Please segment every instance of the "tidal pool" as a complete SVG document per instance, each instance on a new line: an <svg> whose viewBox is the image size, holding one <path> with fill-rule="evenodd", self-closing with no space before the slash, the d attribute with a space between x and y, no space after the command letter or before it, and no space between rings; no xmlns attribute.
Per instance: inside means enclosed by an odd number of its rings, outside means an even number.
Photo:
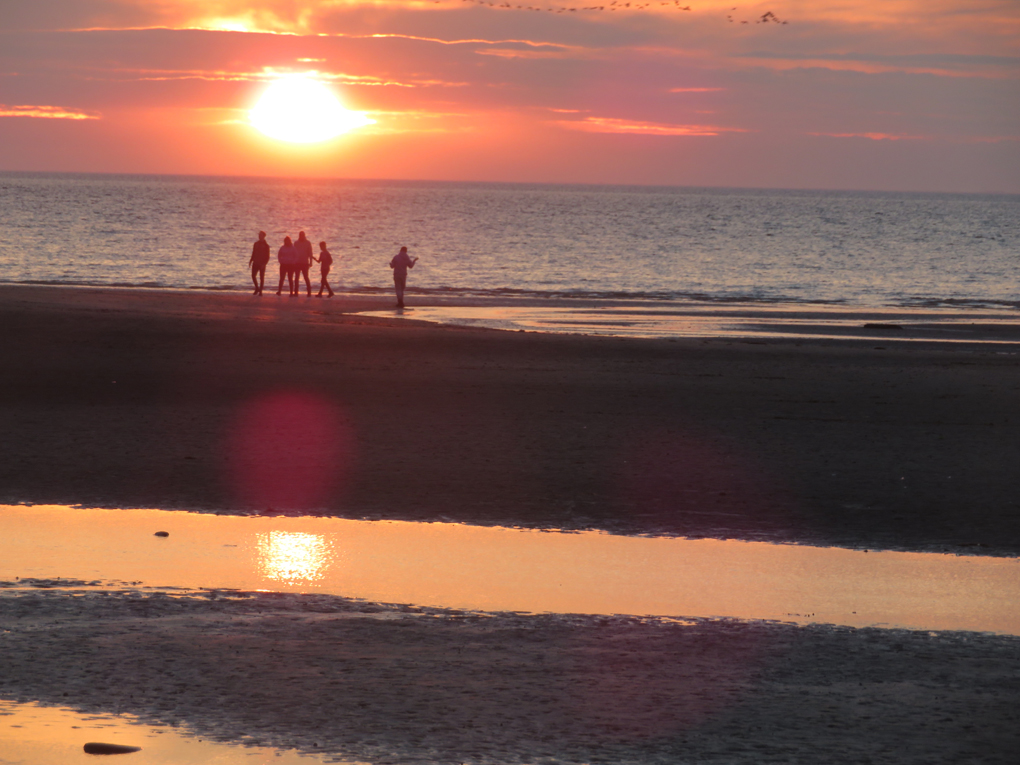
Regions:
<svg viewBox="0 0 1020 765"><path fill-rule="evenodd" d="M375 601L472 610L733 618L933 630L971 630L1020 635L1020 563L1019 559L882 551L878 552L723 540L615 536L599 532L568 533L436 523L376 522L310 517L245 517L140 509L101 510L54 506L0 506L0 579L7 586L38 586L48 580L81 580L99 586L254 590L330 594Z"/></svg>
<svg viewBox="0 0 1020 765"><path fill-rule="evenodd" d="M314 765L325 762L347 762L335 759L324 759L289 751L257 746L240 746L203 739L163 726L148 725L132 716L84 714L67 709L42 706L34 703L18 703L0 700L0 763L24 765L73 765L77 763L96 763L97 755L85 753L84 744L91 742L110 743L140 747L140 751L130 753L126 756L113 756L112 762L134 765L259 765ZM102 762L109 761L100 756Z"/></svg>

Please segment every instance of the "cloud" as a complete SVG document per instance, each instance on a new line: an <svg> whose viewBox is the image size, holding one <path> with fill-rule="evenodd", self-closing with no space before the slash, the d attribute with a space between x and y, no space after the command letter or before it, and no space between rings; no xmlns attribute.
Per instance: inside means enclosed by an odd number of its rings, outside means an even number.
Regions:
<svg viewBox="0 0 1020 765"><path fill-rule="evenodd" d="M753 59L760 63L784 66L812 67L859 71L873 73L897 71L955 76L1020 76L1020 57L972 54L934 53L900 54L853 52L813 52L809 53L752 51L734 54L735 58Z"/></svg>
<svg viewBox="0 0 1020 765"><path fill-rule="evenodd" d="M616 0L587 4L558 0L527 3L493 2L485 0L306 0L297 3L293 0L37 0L32 3L24 3L7 14L5 26L11 30L65 30L150 28L154 27L302 34L318 34L337 31L330 26L340 17L359 16L368 20L403 14L444 16L485 13L506 23L508 17L536 17L544 20L616 15L622 17L641 15L691 15L692 7L675 0L648 2ZM708 11L721 19L720 10Z"/></svg>
<svg viewBox="0 0 1020 765"><path fill-rule="evenodd" d="M724 182L769 183L796 184L791 167L818 184L828 167L858 168L843 161L840 151L884 158L868 166L884 173L896 156L915 178L936 179L939 155L921 155L934 146L971 146L976 176L999 177L1014 165L1016 124L1020 124L1020 8L1014 0L772 0L733 7L732 1L701 0L686 11L687 0L573 4L568 0L520 5L510 0L289 0L35 0L5 5L0 51L3 100L12 106L2 129L24 143L0 145L0 168L28 156L53 157L76 140L113 148L138 140L136 154L109 154L119 168L146 156L140 144L173 134L187 156L209 161L209 172L256 166L265 145L243 138L244 116L269 81L284 74L310 71L331 84L348 108L371 113L380 123L357 138L359 147L412 175L467 166L473 178L486 166L515 178L624 178L682 182L691 163L690 147L727 146L727 153L705 161L703 181L717 168ZM617 140L612 135L713 138L707 141ZM477 148L469 167L457 152L468 140ZM812 145L812 160L779 163ZM789 24L753 23L769 11ZM27 155L24 147L46 140L54 144ZM671 165L662 157L676 151Z"/></svg>
<svg viewBox="0 0 1020 765"><path fill-rule="evenodd" d="M5 1L3 9L3 29L11 32L69 30L98 27L132 28L153 23L159 18L152 11L158 6L167 4L162 2L140 3L129 0L33 0L29 2Z"/></svg>
<svg viewBox="0 0 1020 765"><path fill-rule="evenodd" d="M812 132L807 135L824 137L847 138L863 138L876 141L920 140L930 140L932 136L918 135L907 135L869 132L867 133L834 133Z"/></svg>
<svg viewBox="0 0 1020 765"><path fill-rule="evenodd" d="M552 123L568 129L594 133L607 133L664 136L716 136L722 133L750 132L740 128L700 125L682 125L641 122L622 119L595 117L587 117L582 120L572 121L556 121Z"/></svg>
<svg viewBox="0 0 1020 765"><path fill-rule="evenodd" d="M0 117L10 117L44 119L85 120L99 119L99 115L52 105L10 105L0 104Z"/></svg>
<svg viewBox="0 0 1020 765"><path fill-rule="evenodd" d="M817 137L844 138L861 138L873 141L930 141L937 140L933 135L912 135L869 132L865 133L831 133L815 132L806 134ZM953 141L961 143L989 143L1012 142L1020 141L1020 135L1003 135L999 136L970 136L942 137L941 141Z"/></svg>

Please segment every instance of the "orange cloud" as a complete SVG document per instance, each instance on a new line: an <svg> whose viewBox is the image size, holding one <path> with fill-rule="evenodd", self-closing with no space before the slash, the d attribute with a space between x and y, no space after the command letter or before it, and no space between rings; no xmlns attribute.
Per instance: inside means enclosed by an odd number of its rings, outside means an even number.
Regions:
<svg viewBox="0 0 1020 765"><path fill-rule="evenodd" d="M308 74L319 80L364 86L383 86L407 88L438 87L465 87L471 83L436 79L414 79L400 80L369 75L356 75L339 72L326 72L318 70L267 68L257 71L189 70L170 70L134 68L130 69L113 69L103 76L81 75L82 80L98 80L114 82L160 82L193 80L211 82L268 82L283 76L296 73Z"/></svg>
<svg viewBox="0 0 1020 765"><path fill-rule="evenodd" d="M918 63L927 59L936 59L936 56L887 56L883 57L862 55L856 58L848 55L776 56L749 54L739 57L742 61L780 71L811 69L823 69L840 72L855 72L865 74L896 73L930 75L945 77L1004 78L1015 79L1020 59L1010 60L1006 57L942 56L945 61L943 65Z"/></svg>
<svg viewBox="0 0 1020 765"><path fill-rule="evenodd" d="M562 49L567 49L571 46L524 39L490 39L480 38L448 39L391 33L377 33L366 35L339 35L357 38L365 38L380 39L391 38L411 40L449 45L479 44L492 45L500 45L517 44L532 47L546 47Z"/></svg>
<svg viewBox="0 0 1020 765"><path fill-rule="evenodd" d="M423 134L428 133L441 133L445 134L477 132L483 128L475 123L479 120L484 121L484 115L474 115L464 112L447 112L416 110L407 110L403 111L374 111L369 113L376 121L375 125L367 126L362 132L373 135L389 135L405 133Z"/></svg>
<svg viewBox="0 0 1020 765"><path fill-rule="evenodd" d="M570 56L569 52L557 50L550 51L534 50L519 50L493 47L488 49L480 48L475 51L478 55L492 56L507 59L543 59L564 58Z"/></svg>
<svg viewBox="0 0 1020 765"><path fill-rule="evenodd" d="M589 117L579 121L559 121L552 123L565 128L587 132L668 136L715 136L725 132L750 132L744 129L699 125L677 125L607 118Z"/></svg>
<svg viewBox="0 0 1020 765"><path fill-rule="evenodd" d="M16 117L46 119L86 120L99 119L98 115L68 109L59 106L45 105L8 105L0 104L0 117Z"/></svg>
<svg viewBox="0 0 1020 765"><path fill-rule="evenodd" d="M463 11L466 5L478 6L489 12L513 11L529 15L537 13L569 16L604 17L616 12L623 14L648 13L679 15L688 15L694 8L677 0L661 0L655 2L632 0L603 0L597 5L583 5L563 0L549 0L536 5L530 5L488 0L305 0L299 3L276 0L164 0L158 3L151 0L121 0L122 5L137 10L134 14L125 13L124 18L137 19L140 15L150 21L149 25L141 28L165 27L169 28L295 34L320 34L329 17L338 13L363 10L384 14L398 12L417 13ZM108 26L91 25L77 29L123 29L129 27L112 24ZM112 22L112 15L96 13L97 17ZM759 21L763 13L758 11L751 18Z"/></svg>
<svg viewBox="0 0 1020 765"><path fill-rule="evenodd" d="M322 23L333 13L366 10L384 14L396 12L426 13L431 11L445 13L480 5L485 12L518 11L521 15L538 18L560 15L590 19L609 19L612 14L653 14L689 20L706 19L736 28L765 23L858 25L877 30L906 25L933 30L968 28L989 20L1002 24L1017 23L1015 4L1012 0L987 0L970 4L954 0L816 0L808 5L797 0L741 3L735 9L731 0L701 0L693 5L684 0L601 0L593 4L551 0L522 4L490 0L305 0L299 3L270 0L121 0L121 7L135 9L135 13L122 12L125 21L148 20L152 25L209 30L317 34L323 32ZM96 18L111 22L107 28L126 28L116 24L117 16L107 7L94 11Z"/></svg>

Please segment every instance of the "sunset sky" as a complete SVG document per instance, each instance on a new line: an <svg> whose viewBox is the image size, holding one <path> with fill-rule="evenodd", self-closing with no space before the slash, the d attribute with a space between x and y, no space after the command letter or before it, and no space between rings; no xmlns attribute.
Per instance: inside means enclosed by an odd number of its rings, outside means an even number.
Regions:
<svg viewBox="0 0 1020 765"><path fill-rule="evenodd" d="M910 190L1020 192L1020 2L1013 0L786 0L757 4L695 0L582 4L556 0L536 4L466 0L245 0L0 0L0 170L70 171ZM322 143L294 144L267 137L250 125L248 113L275 78L303 71L329 84L347 108L375 121ZM297 122L308 117L296 107L288 116Z"/></svg>

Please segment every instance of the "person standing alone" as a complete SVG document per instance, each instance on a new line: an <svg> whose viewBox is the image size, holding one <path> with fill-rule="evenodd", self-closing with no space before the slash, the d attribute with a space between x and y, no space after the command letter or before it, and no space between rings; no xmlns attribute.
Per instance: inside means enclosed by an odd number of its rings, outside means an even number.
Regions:
<svg viewBox="0 0 1020 765"><path fill-rule="evenodd" d="M328 277L334 260L331 254L327 248L327 244L324 240L319 243L320 250L320 254L319 258L312 258L320 263L320 268L321 280L319 290L317 297L321 298L323 289L328 290L328 297L333 297L334 293L328 282Z"/></svg>
<svg viewBox="0 0 1020 765"><path fill-rule="evenodd" d="M266 232L260 230L258 240L254 243L251 257L248 264L251 268L251 274L255 289L252 295L262 295L266 268L271 256L270 246L266 240Z"/></svg>
<svg viewBox="0 0 1020 765"><path fill-rule="evenodd" d="M403 297L406 285L407 274L408 268L413 268L418 259L417 257L412 258L408 256L407 247L405 246L400 248L398 254L391 259L389 265L393 272L398 308L404 308Z"/></svg>

